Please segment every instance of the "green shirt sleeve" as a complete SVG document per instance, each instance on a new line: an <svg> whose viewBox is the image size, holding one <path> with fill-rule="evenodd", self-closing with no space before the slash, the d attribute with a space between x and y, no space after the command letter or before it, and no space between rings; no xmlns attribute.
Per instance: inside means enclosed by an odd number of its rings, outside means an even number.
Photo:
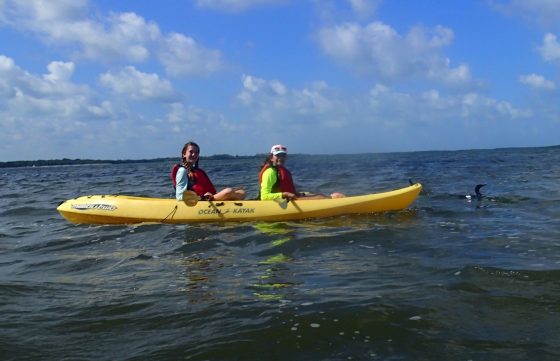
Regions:
<svg viewBox="0 0 560 361"><path fill-rule="evenodd" d="M273 168L269 168L264 171L262 176L262 180L260 186L260 192L261 200L267 200L282 199L282 192L277 192L273 193L272 188L277 181L277 174Z"/></svg>

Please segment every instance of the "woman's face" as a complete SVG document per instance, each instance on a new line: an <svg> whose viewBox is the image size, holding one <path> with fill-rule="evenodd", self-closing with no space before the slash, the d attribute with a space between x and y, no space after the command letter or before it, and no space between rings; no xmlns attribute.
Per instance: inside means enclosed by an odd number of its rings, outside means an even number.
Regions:
<svg viewBox="0 0 560 361"><path fill-rule="evenodd" d="M185 151L183 155L183 157L189 165L190 164L195 164L199 157L199 151L198 147L191 145L189 145Z"/></svg>
<svg viewBox="0 0 560 361"><path fill-rule="evenodd" d="M273 165L276 166L278 165L283 166L285 163L287 159L287 154L285 153L280 153L276 155L272 155L272 156L271 160Z"/></svg>

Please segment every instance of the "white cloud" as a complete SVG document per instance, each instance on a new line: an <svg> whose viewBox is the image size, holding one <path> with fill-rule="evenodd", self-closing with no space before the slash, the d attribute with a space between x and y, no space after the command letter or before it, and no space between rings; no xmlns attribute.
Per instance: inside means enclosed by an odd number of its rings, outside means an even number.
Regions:
<svg viewBox="0 0 560 361"><path fill-rule="evenodd" d="M54 83L61 81L68 81L74 72L75 67L74 63L68 62L62 62L56 61L50 63L47 67L49 74L44 75L44 79Z"/></svg>
<svg viewBox="0 0 560 361"><path fill-rule="evenodd" d="M245 117L253 122L260 133L254 141L262 147L267 144L287 138L305 148L306 152L332 152L332 148L324 145L340 142L351 145L353 151L378 149L403 150L412 145L427 149L455 149L474 145L487 146L493 137L499 137L501 128L509 127L512 121L529 121L534 115L531 109L522 109L510 103L475 93L460 94L455 92L447 94L435 89L420 92L398 91L392 87L377 83L367 94L345 94L320 81L297 89L284 86L285 92L276 93L271 90L271 80L245 75L241 82L242 88L238 95L238 104L246 113ZM480 139L464 139L462 135L479 131ZM446 138L432 141L435 134L442 135Z"/></svg>
<svg viewBox="0 0 560 361"><path fill-rule="evenodd" d="M57 148L65 135L72 139L79 139L81 132L86 124L95 124L99 118L109 118L113 116L109 103L97 102L95 94L88 86L71 83L70 78L74 69L74 63L53 62L48 65L49 72L41 76L32 74L20 68L11 58L0 54L0 126L3 130L0 134L0 142L2 146L9 145L8 149L2 152L7 157L23 159L33 159L40 155L41 147Z"/></svg>
<svg viewBox="0 0 560 361"><path fill-rule="evenodd" d="M207 75L221 70L224 66L221 53L219 51L205 48L189 37L178 33L173 33L166 37L162 44L162 50L159 55L159 59L164 66L169 74L179 76L186 76Z"/></svg>
<svg viewBox="0 0 560 361"><path fill-rule="evenodd" d="M549 33L547 33L544 37L542 46L538 48L539 51L544 60L551 62L560 61L560 44L557 39L556 35Z"/></svg>
<svg viewBox="0 0 560 361"><path fill-rule="evenodd" d="M404 37L399 34L391 27L381 22L372 22L365 26L355 23L346 23L338 26L322 28L318 33L318 40L322 50L336 61L360 73L390 81L421 79L435 80L444 84L454 86L468 85L472 80L468 66L463 64L455 68L451 67L450 60L441 54L441 49L450 44L454 38L452 30L439 26L433 29L428 29L421 27L414 27Z"/></svg>
<svg viewBox="0 0 560 361"><path fill-rule="evenodd" d="M282 96L286 95L286 87L280 82L276 80L269 81L249 75L243 75L242 80L243 90L237 95L237 99L242 103L246 105L251 104L254 98L277 96L283 97Z"/></svg>
<svg viewBox="0 0 560 361"><path fill-rule="evenodd" d="M5 90L0 98L1 107L4 112L17 116L34 114L41 115L46 119L45 113L49 115L64 115L72 113L83 105L85 99L90 97L91 93L88 87L74 84L67 81L68 73L62 77L53 75L52 69L61 64L67 64L70 69L74 65L70 63L53 63L49 65L51 72L40 77L32 75L18 67L11 58L0 55L0 88Z"/></svg>
<svg viewBox="0 0 560 361"><path fill-rule="evenodd" d="M519 77L519 81L523 84L527 85L536 89L553 90L557 87L553 81L548 80L541 75L535 74L530 74L528 75L523 75Z"/></svg>
<svg viewBox="0 0 560 361"><path fill-rule="evenodd" d="M246 125L234 122L229 120L222 114L210 111L191 105L187 105L180 103L173 103L170 107L165 119L173 133L181 136L188 134L189 139L205 138L212 137L217 128L222 132L230 134L236 134L240 135L246 133L247 129Z"/></svg>
<svg viewBox="0 0 560 361"><path fill-rule="evenodd" d="M132 67L125 68L121 71L105 73L101 82L123 97L117 100L104 98L95 88L75 83L71 79L75 64L67 62L51 62L45 74L33 74L21 68L9 57L0 54L0 140L0 152L3 160L74 157L89 157L112 158L117 154L121 157L137 157L166 155L165 150L173 146L172 123L158 123L158 117L166 114L168 102L177 97L168 81L151 74L142 73ZM220 115L189 107L188 120L193 121L197 113L200 118L196 134L202 134L209 125L228 129L229 124ZM166 104L150 104L148 114L144 108L138 109L137 103L128 102L129 98L155 100L165 100ZM188 123L183 124L177 118L182 134L189 134ZM136 145L142 143L146 145L139 149Z"/></svg>
<svg viewBox="0 0 560 361"><path fill-rule="evenodd" d="M359 19L363 21L371 17L375 12L383 0L343 0L345 1L337 0L310 0L314 6L316 15L325 23L331 23L345 19Z"/></svg>
<svg viewBox="0 0 560 361"><path fill-rule="evenodd" d="M9 0L3 0L0 4L0 23L37 29L42 28L46 23L62 21L66 23L73 22L85 16L88 0L65 0L51 1L47 4L42 0L29 0L25 1Z"/></svg>
<svg viewBox="0 0 560 361"><path fill-rule="evenodd" d="M176 126L182 133L188 132L188 129L197 128L200 130L205 130L203 129L212 123L207 121L210 113L204 111L200 108L193 106L180 103L172 103L166 118L168 122Z"/></svg>
<svg viewBox="0 0 560 361"><path fill-rule="evenodd" d="M220 51L205 48L187 35L173 33L168 35L162 34L157 24L146 20L133 12L119 13L112 13L104 17L94 17L89 15L89 4L87 0L65 0L49 2L48 6L41 0L18 1L14 0L4 0L0 5L0 23L35 34L50 45L77 47L75 54L76 58L84 58L103 62L117 61L143 62L153 57L160 60L169 74L178 76L203 75L222 70L224 65Z"/></svg>
<svg viewBox="0 0 560 361"><path fill-rule="evenodd" d="M88 105L86 109L95 117L104 118L106 118L110 116L110 115L115 113L115 112L112 105L109 101L104 101L99 105L94 105L96 104Z"/></svg>
<svg viewBox="0 0 560 361"><path fill-rule="evenodd" d="M348 0L349 3L355 13L360 17L366 17L372 14L381 1L382 0Z"/></svg>
<svg viewBox="0 0 560 361"><path fill-rule="evenodd" d="M100 76L100 83L109 88L114 92L118 94L124 94L136 100L148 100L169 102L176 101L179 96L169 81L165 79L161 79L157 74L150 74L141 72L132 66L128 66L118 72L111 72L105 73Z"/></svg>
<svg viewBox="0 0 560 361"><path fill-rule="evenodd" d="M276 80L267 80L245 74L242 79L242 89L237 96L238 103L255 114L254 118L271 126L298 126L313 124L330 128L342 126L341 115L348 106L342 102L340 96L324 82L317 82L309 84L301 89L289 89L283 84Z"/></svg>
<svg viewBox="0 0 560 361"><path fill-rule="evenodd" d="M533 115L532 111L515 108L511 103L504 101L500 101L474 93L469 93L460 97L461 111L461 116L465 118L494 120L499 119L512 119L529 118Z"/></svg>
<svg viewBox="0 0 560 361"><path fill-rule="evenodd" d="M508 102L498 100L475 93L444 96L437 89L416 93L398 92L383 84L378 84L372 88L368 95L355 97L343 96L323 82L318 82L307 86L302 89L289 89L284 86L282 93L272 91L272 81L245 75L242 80L243 89L238 95L239 103L254 113L254 118L265 123L286 126L312 122L317 128L342 127L358 124L374 124L387 127L403 127L407 124L421 122L454 122L461 118L477 121L498 119L509 120L527 118L533 114L530 110L517 108Z"/></svg>
<svg viewBox="0 0 560 361"><path fill-rule="evenodd" d="M557 0L511 0L499 2L495 0L493 1L494 6L505 14L510 14L522 17L529 22L538 24L545 27L557 27L560 20L560 2Z"/></svg>
<svg viewBox="0 0 560 361"><path fill-rule="evenodd" d="M493 120L508 121L518 119L528 118L533 114L530 110L517 108L510 103L483 96L476 93L469 93L461 95L455 95L443 96L438 90L433 90L417 93L396 92L385 86L377 84L371 91L369 100L370 106L369 112L376 118L386 120L384 125L403 127L404 125L418 122L427 123L450 122L457 122L458 118L468 122L477 122Z"/></svg>
<svg viewBox="0 0 560 361"><path fill-rule="evenodd" d="M77 98L90 96L91 92L87 86L79 85L70 82L69 80L74 70L74 64L62 62L51 62L48 66L49 73L45 74L41 77L36 76L29 73L18 67L12 59L4 55L0 55L0 89L4 89L4 97L0 97L0 102L11 102L17 99L20 101L24 99L30 100L33 99L33 104L46 104L52 100L65 101L67 98L76 100Z"/></svg>
<svg viewBox="0 0 560 361"><path fill-rule="evenodd" d="M173 103L170 105L170 109L167 115L167 120L169 123L176 124L178 125L184 121L185 110L185 106L181 103Z"/></svg>
<svg viewBox="0 0 560 361"><path fill-rule="evenodd" d="M157 24L146 22L143 18L131 13L113 14L99 21L87 18L88 2L84 0L80 1L66 1L50 2L47 7L44 2L40 0L20 1L6 0L0 10L3 22L16 28L33 32L50 44L71 45L78 44L82 49L80 56L91 59L124 59L132 61L142 61L148 58L150 52L148 46L149 42L157 40L161 35Z"/></svg>
<svg viewBox="0 0 560 361"><path fill-rule="evenodd" d="M181 103L179 96L168 81L154 74L140 72L135 67L127 67L101 75L98 84L109 87L118 97L107 97L98 89L72 82L73 71L77 71L75 63L55 61L47 65L47 71L43 74L33 74L19 67L13 59L4 55L0 55L0 140L1 160L34 159L74 157L114 158L116 153L120 157L144 157L167 156L174 143L184 141L185 133L194 139L211 136L217 128L239 136L246 133L245 124L230 121L223 114ZM146 100L160 102L147 105L134 103L129 99ZM140 150L136 144L145 144Z"/></svg>
<svg viewBox="0 0 560 361"><path fill-rule="evenodd" d="M334 108L335 98L329 99L328 93L330 90L327 84L323 82L319 82L311 84L299 90L288 90L286 86L277 80L266 80L248 75L244 75L242 79L243 89L238 95L237 98L242 105L249 106L263 110L270 109L271 111L282 110L290 110L298 114L323 114Z"/></svg>
<svg viewBox="0 0 560 361"><path fill-rule="evenodd" d="M229 12L236 12L246 10L253 7L264 5L272 5L286 2L289 0L196 0L197 6L201 8L209 8L215 10L219 10Z"/></svg>

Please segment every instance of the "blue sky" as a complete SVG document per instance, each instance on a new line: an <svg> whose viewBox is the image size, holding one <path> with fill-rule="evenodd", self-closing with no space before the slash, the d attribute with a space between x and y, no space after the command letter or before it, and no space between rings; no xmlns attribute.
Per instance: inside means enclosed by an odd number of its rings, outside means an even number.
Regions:
<svg viewBox="0 0 560 361"><path fill-rule="evenodd" d="M539 146L560 145L560 0L458 0L454 1L356 0L174 0L164 1L54 0L0 1L0 161L68 158L131 159L177 156L186 140L196 140L201 146L203 155L222 154L252 155L267 152L272 144L283 143L294 153L327 154Z"/></svg>

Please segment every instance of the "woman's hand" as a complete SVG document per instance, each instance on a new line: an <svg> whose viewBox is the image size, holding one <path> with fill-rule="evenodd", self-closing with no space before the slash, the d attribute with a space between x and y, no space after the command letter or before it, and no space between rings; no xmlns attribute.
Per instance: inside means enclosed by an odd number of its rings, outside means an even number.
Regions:
<svg viewBox="0 0 560 361"><path fill-rule="evenodd" d="M282 192L282 198L290 200L297 199L297 197L294 193L288 192Z"/></svg>

